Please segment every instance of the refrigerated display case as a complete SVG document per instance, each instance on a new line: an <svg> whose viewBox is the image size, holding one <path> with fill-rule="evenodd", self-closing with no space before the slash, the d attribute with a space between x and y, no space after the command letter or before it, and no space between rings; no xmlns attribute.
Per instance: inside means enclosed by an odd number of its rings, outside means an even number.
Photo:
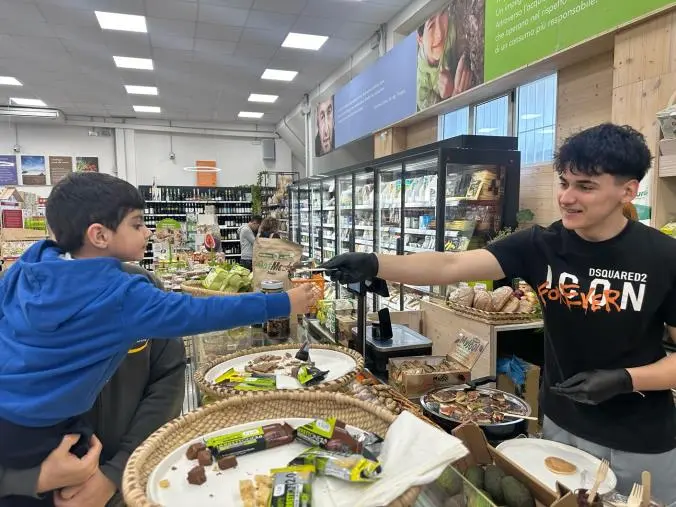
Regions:
<svg viewBox="0 0 676 507"><path fill-rule="evenodd" d="M309 184L306 182L301 182L298 187L299 203L299 239L298 243L303 247L303 257L308 260L312 255L311 248L311 244L310 215L311 211L310 204L310 193Z"/></svg>
<svg viewBox="0 0 676 507"><path fill-rule="evenodd" d="M335 241L331 243L330 235L321 243L325 261L328 254L323 248L335 245L336 254L353 251L408 255L423 252L460 251L483 247L503 229L516 227L519 195L520 159L516 138L489 136L460 136L333 172L325 179L335 181L336 223ZM390 297L377 299L375 308L388 307L394 310L417 309L420 299L445 296L447 288L442 286L412 286L390 283L389 287ZM328 209L322 209L322 220L328 219ZM323 233L328 234L329 227L323 227ZM339 289L339 298L347 291Z"/></svg>
<svg viewBox="0 0 676 507"><path fill-rule="evenodd" d="M310 257L318 263L322 263L322 240L321 236L322 228L322 186L320 181L313 180L310 184L310 230L311 234L310 249Z"/></svg>
<svg viewBox="0 0 676 507"><path fill-rule="evenodd" d="M321 217L322 243L321 247L323 260L328 260L336 255L336 197L335 178L328 178L321 181L322 205Z"/></svg>
<svg viewBox="0 0 676 507"><path fill-rule="evenodd" d="M294 184L289 186L289 206L290 210L289 217L289 240L293 242L300 243L299 226L299 209L298 186Z"/></svg>

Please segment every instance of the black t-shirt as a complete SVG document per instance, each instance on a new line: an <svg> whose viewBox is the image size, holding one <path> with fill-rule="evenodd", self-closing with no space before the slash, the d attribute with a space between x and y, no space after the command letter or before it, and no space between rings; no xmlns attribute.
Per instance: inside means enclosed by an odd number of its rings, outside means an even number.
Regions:
<svg viewBox="0 0 676 507"><path fill-rule="evenodd" d="M517 232L486 247L497 258L507 278L521 277L533 287L542 305L545 327L545 362L541 406L545 415L570 433L608 448L639 453L661 453L676 448L676 422L673 398L670 391L645 392L645 398L637 393L621 395L595 406L580 404L551 392L548 388L582 371L636 367L654 363L666 355L663 347L664 325L676 326L676 241L661 232L631 220L619 235L604 242L587 242L557 222L547 228L537 227Z"/></svg>

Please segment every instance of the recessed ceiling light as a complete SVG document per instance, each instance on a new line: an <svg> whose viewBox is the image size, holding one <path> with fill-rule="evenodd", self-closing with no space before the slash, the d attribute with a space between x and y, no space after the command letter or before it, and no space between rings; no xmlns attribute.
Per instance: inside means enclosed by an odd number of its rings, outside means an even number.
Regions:
<svg viewBox="0 0 676 507"><path fill-rule="evenodd" d="M273 103L278 99L278 95L274 95L258 94L253 93L249 95L248 101L253 102L269 103Z"/></svg>
<svg viewBox="0 0 676 507"><path fill-rule="evenodd" d="M280 70L276 69L266 69L261 77L262 79L284 81L292 81L296 76L299 73L295 71Z"/></svg>
<svg viewBox="0 0 676 507"><path fill-rule="evenodd" d="M143 86L125 85L125 88L128 94L143 95L158 95L158 91L157 87L149 86Z"/></svg>
<svg viewBox="0 0 676 507"><path fill-rule="evenodd" d="M99 11L95 11L96 16L102 29L147 33L146 16L124 14Z"/></svg>
<svg viewBox="0 0 676 507"><path fill-rule="evenodd" d="M528 113L526 114L521 115L521 119L524 120L531 120L536 119L541 117L543 115L539 114Z"/></svg>
<svg viewBox="0 0 676 507"><path fill-rule="evenodd" d="M150 106L134 105L133 108L135 112L146 113L161 113L161 108L157 106Z"/></svg>
<svg viewBox="0 0 676 507"><path fill-rule="evenodd" d="M329 38L325 36L314 35L290 32L282 44L282 47L312 50L316 51L320 49Z"/></svg>
<svg viewBox="0 0 676 507"><path fill-rule="evenodd" d="M23 98L10 98L10 102L15 105L31 107L46 107L45 102L39 99Z"/></svg>
<svg viewBox="0 0 676 507"><path fill-rule="evenodd" d="M252 112L242 111L237 115L241 118L250 118L259 119L263 117L264 113L258 112Z"/></svg>
<svg viewBox="0 0 676 507"><path fill-rule="evenodd" d="M6 76L0 76L0 85L13 86L22 86L22 83L15 78L14 77Z"/></svg>
<svg viewBox="0 0 676 507"><path fill-rule="evenodd" d="M144 70L154 70L153 62L151 59L130 57L114 56L115 65L119 68L133 69Z"/></svg>

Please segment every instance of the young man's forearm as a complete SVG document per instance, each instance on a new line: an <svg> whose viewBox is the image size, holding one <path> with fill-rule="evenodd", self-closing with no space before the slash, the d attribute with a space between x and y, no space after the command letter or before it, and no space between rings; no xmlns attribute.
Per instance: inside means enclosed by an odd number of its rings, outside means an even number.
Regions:
<svg viewBox="0 0 676 507"><path fill-rule="evenodd" d="M633 387L635 391L653 391L666 390L676 388L676 354L666 357L654 363L645 366L633 368L626 368L632 379Z"/></svg>

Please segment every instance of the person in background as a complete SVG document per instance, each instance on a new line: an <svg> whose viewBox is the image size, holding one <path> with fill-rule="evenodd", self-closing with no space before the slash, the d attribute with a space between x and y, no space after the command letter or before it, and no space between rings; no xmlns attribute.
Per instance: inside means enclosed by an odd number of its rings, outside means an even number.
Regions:
<svg viewBox="0 0 676 507"><path fill-rule="evenodd" d="M274 217L265 217L262 221L259 228L258 236L264 238L281 238L281 235L279 233L279 221Z"/></svg>
<svg viewBox="0 0 676 507"><path fill-rule="evenodd" d="M463 281L523 278L537 292L544 318L544 364L540 406L544 414L543 437L570 445L610 462L620 494L629 494L633 483L640 483L642 471L651 471L653 496L670 506L676 502L676 422L672 389L676 388L676 355L666 355L663 342L665 325L672 342L676 339L676 241L664 233L624 216L625 205L635 200L640 182L651 167L651 154L643 135L631 127L604 123L571 136L561 146L553 163L560 179L557 200L562 219L545 228L538 226L521 230L479 249L458 253L423 253L403 256L357 253L341 254L322 266L334 270L331 276L345 285L376 277L413 285L448 285Z"/></svg>
<svg viewBox="0 0 676 507"><path fill-rule="evenodd" d="M253 252L253 248L256 236L262 220L262 217L256 215L252 217L250 221L246 224L241 226L238 231L241 249L241 258L239 264L252 271Z"/></svg>
<svg viewBox="0 0 676 507"><path fill-rule="evenodd" d="M0 469L0 498L12 497L14 505L49 505L47 501L39 501L39 495L57 489L54 500L56 507L117 507L123 505L121 490L122 474L129 456L142 441L164 424L180 415L185 389L185 348L181 340L140 340L131 347L122 363L98 397L93 408L86 416L95 434L102 443L100 458L92 449L82 461L69 452L71 446L77 442L78 436L65 436L61 446L56 450L39 466L27 470ZM123 264L122 269L131 274L142 275L159 288L163 289L161 281L149 272L134 264ZM90 472L89 465L93 458L95 463Z"/></svg>

